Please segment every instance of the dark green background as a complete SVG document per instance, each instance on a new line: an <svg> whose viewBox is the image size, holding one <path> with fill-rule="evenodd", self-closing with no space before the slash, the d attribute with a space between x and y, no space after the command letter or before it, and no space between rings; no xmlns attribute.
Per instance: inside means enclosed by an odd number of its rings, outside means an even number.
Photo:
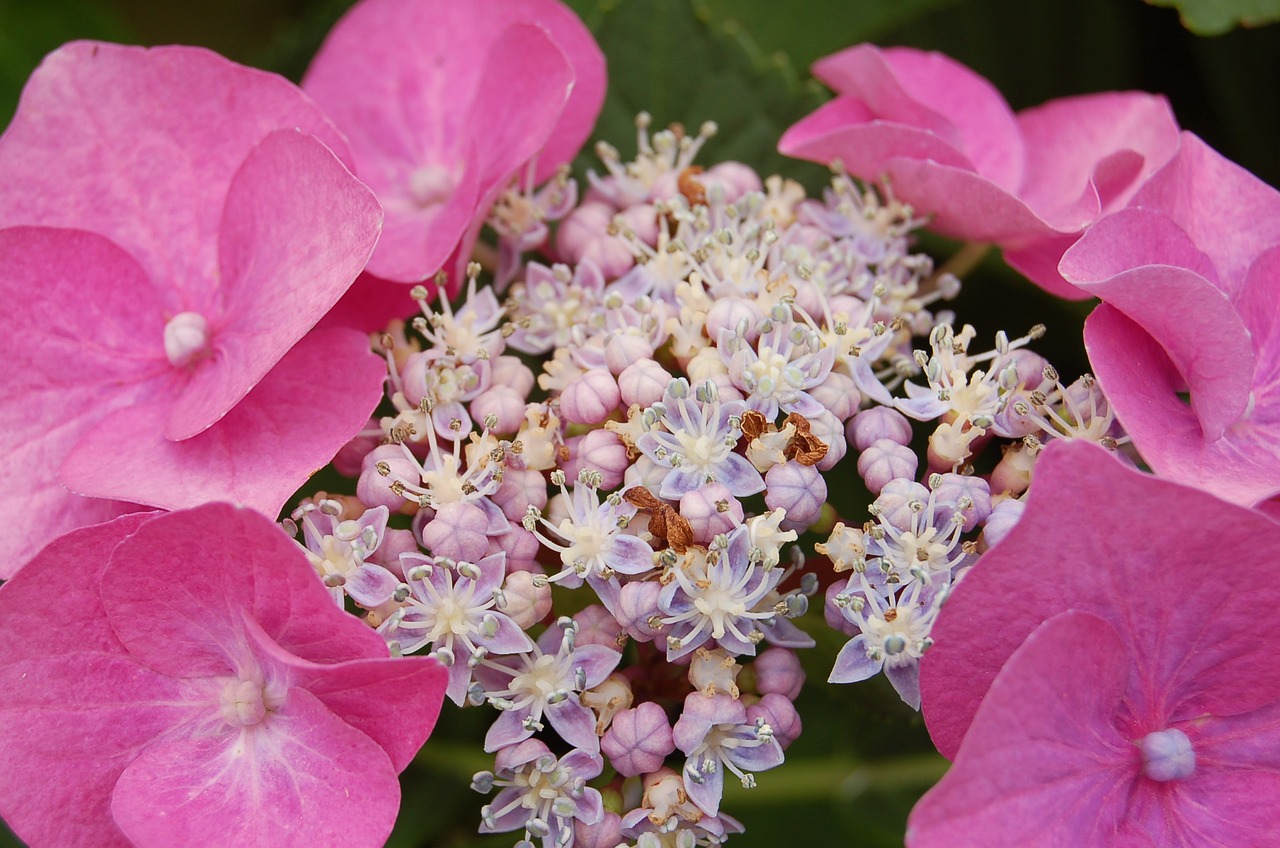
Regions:
<svg viewBox="0 0 1280 848"><path fill-rule="evenodd" d="M1280 28L1238 29L1210 39L1187 33L1175 11L1134 0L681 0L570 0L595 31L610 61L611 86L598 133L630 153L633 114L643 108L653 113L656 123L718 121L722 130L700 159L739 158L764 170L782 170L814 188L823 181L820 169L780 159L772 150L781 131L826 96L805 74L812 59L864 40L945 51L990 78L1017 109L1055 97L1111 89L1143 89L1168 95L1183 126L1273 184L1279 183ZM806 727L782 768L760 775L756 791L731 790L725 808L749 827L734 846L772 846L795 840L851 848L900 845L906 813L945 765L932 752L917 716L902 706L883 680L847 688L822 683L843 640L810 615L820 646L804 658L812 681L797 703ZM25 78L44 53L71 38L207 45L241 62L279 71L297 80L326 30L350 3L341 0L228 0L224 2L0 0L0 124L6 124ZM492 765L479 748L488 711L447 709L434 737L405 778L405 802L392 846L510 846L511 835L483 839L474 835L481 798L466 788L471 772ZM993 256L971 277L956 308L961 320L977 324L984 339L1001 327L1015 334L1040 321L1054 330L1040 348L1069 376L1086 369L1077 323L1088 307L1063 305L1021 283ZM1203 28L1220 29L1227 22L1211 14L1232 2L1183 0ZM1243 0L1235 5L1250 14L1275 17L1280 0ZM865 492L833 492L833 500L865 504ZM940 252L951 246L929 241Z"/></svg>

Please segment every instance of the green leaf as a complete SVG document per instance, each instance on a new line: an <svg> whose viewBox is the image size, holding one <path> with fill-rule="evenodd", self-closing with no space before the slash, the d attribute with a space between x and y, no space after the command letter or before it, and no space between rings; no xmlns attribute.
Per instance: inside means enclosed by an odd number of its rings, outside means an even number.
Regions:
<svg viewBox="0 0 1280 848"><path fill-rule="evenodd" d="M731 159L747 162L762 173L810 176L816 171L776 154L775 144L785 128L817 106L824 97L816 84L804 84L783 55L766 56L741 28L721 20L700 0L581 0L573 4L593 30L609 61L609 91L596 130L597 138L608 140L628 155L636 114L645 110L653 116L655 128L678 122L695 131L704 121L716 121L720 132L699 159L708 163ZM578 164L599 168L589 151Z"/></svg>
<svg viewBox="0 0 1280 848"><path fill-rule="evenodd" d="M1280 21L1280 0L1146 0L1153 5L1177 8L1184 26L1198 35L1220 35L1239 25L1252 27Z"/></svg>

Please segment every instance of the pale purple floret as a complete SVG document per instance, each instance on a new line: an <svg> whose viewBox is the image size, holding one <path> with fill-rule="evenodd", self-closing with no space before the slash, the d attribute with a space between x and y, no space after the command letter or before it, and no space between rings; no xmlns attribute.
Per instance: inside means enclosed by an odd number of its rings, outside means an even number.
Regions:
<svg viewBox="0 0 1280 848"><path fill-rule="evenodd" d="M597 486L599 475L584 471L571 494L565 490L563 472L553 472L552 480L561 486L568 515L553 525L533 507L524 519L524 527L534 533L543 545L559 553L562 564L562 570L548 579L572 588L581 585L582 580L606 579L614 572L629 575L643 574L653 568L653 550L647 542L622 530L636 513L636 507L613 495L600 501ZM539 524L551 532L550 537L537 530Z"/></svg>
<svg viewBox="0 0 1280 848"><path fill-rule="evenodd" d="M509 654L532 649L533 644L518 625L501 610L498 600L506 571L504 554L498 553L483 558L476 563L454 563L438 558L434 559L415 553L407 553L400 557L409 592L402 605L378 627L378 631L397 654L411 654L431 644L435 656L449 668L448 697L460 706L464 703L472 677L472 658L495 654Z"/></svg>
<svg viewBox="0 0 1280 848"><path fill-rule="evenodd" d="M760 625L774 620L777 613L772 607L761 610L756 607L776 588L785 571L779 567L766 567L752 549L747 526L742 526L726 537L720 537L704 553L692 547L683 561L669 565L666 572L672 578L660 589L659 602L663 623L667 625L667 656L670 661L683 656L709 641L714 641L730 653L754 655L757 643L765 637Z"/></svg>
<svg viewBox="0 0 1280 848"><path fill-rule="evenodd" d="M560 737L574 747L593 752L599 750L595 716L580 701L580 693L601 684L617 666L621 658L621 653L599 645L576 646L573 635L578 626L570 620L562 619L562 626L548 629L530 651L515 657L481 661L476 668L476 677L484 688L484 696L502 713L486 735L485 750L490 752L524 741L544 726L541 719L545 716Z"/></svg>
<svg viewBox="0 0 1280 848"><path fill-rule="evenodd" d="M740 779L745 788L755 787L754 773L772 768L783 763L784 755L768 724L763 721L749 722L745 705L741 701L726 694L708 695L692 693L685 698L683 714L673 727L673 737L677 746L687 757L683 772L687 794L706 814L717 815L724 786L724 773L727 769Z"/></svg>
<svg viewBox="0 0 1280 848"><path fill-rule="evenodd" d="M585 323L603 298L604 278L598 266L590 260L583 260L572 270L566 265L545 266L533 261L528 264L524 281L513 286L510 299L516 305L511 319L515 329L506 343L514 349L528 354L543 354L570 344L572 329Z"/></svg>
<svg viewBox="0 0 1280 848"><path fill-rule="evenodd" d="M636 448L657 466L669 469L663 479L658 493L662 498L675 499L707 483L720 482L738 498L764 491L764 481L759 472L742 456L733 450L741 436L741 415L748 407L741 401L720 401L713 383L703 383L693 390L687 380L679 378L669 384L662 403L653 405L645 414L646 431L636 442Z"/></svg>
<svg viewBox="0 0 1280 848"><path fill-rule="evenodd" d="M833 347L823 344L820 334L811 323L795 321L790 308L779 304L760 325L760 337L752 346L737 332L721 331L718 346L733 385L743 392L748 407L760 411L770 422L780 414L795 412L807 417L815 416L824 409L807 391L824 383L834 364L836 352Z"/></svg>
<svg viewBox="0 0 1280 848"><path fill-rule="evenodd" d="M585 785L587 781L599 775L603 769L603 761L598 753L576 749L558 760L541 741L531 739L502 749L496 754L495 773L481 772L473 777L472 788L486 793L496 786L501 788L491 803L482 808L480 833L497 833L524 829L525 845L538 836L545 848L569 848L574 844L574 821L589 825L599 823L605 814L600 791Z"/></svg>
<svg viewBox="0 0 1280 848"><path fill-rule="evenodd" d="M387 602L400 585L399 579L385 567L368 561L382 544L389 512L385 505L368 510L357 519L341 520L340 505L330 499L306 504L293 513L290 520L304 532L300 545L337 606L343 607L346 595L364 608L373 608Z"/></svg>
<svg viewBox="0 0 1280 848"><path fill-rule="evenodd" d="M916 710L920 707L919 663L921 656L933 643L929 635L947 587L914 582L895 596L889 593L896 587L890 584L873 585L866 573L854 572L846 586L845 591L835 596L833 603L860 632L842 648L827 682L850 683L867 679L882 670L904 702Z"/></svg>
<svg viewBox="0 0 1280 848"><path fill-rule="evenodd" d="M720 848L730 835L745 832L742 824L728 815L704 816L695 821L686 821L672 815L660 824L655 824L651 817L651 809L639 808L626 814L622 819L623 834L635 840L636 848L664 848L668 845L675 845L683 848Z"/></svg>

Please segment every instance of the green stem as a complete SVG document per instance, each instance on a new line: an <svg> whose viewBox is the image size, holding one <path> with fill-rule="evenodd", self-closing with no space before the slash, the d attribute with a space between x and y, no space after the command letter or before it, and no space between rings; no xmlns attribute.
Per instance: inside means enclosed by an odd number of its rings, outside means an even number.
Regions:
<svg viewBox="0 0 1280 848"><path fill-rule="evenodd" d="M780 804L825 798L841 802L851 801L869 789L886 790L904 789L923 790L938 782L950 764L938 754L922 754L860 764L844 758L818 761L806 760L784 763L777 774L765 773L757 775L758 787L746 790L735 780L726 778L726 798L749 799L755 804Z"/></svg>
<svg viewBox="0 0 1280 848"><path fill-rule="evenodd" d="M970 242L965 244L934 272L933 279L938 279L942 274L949 273L963 280L983 259L993 246L988 243Z"/></svg>

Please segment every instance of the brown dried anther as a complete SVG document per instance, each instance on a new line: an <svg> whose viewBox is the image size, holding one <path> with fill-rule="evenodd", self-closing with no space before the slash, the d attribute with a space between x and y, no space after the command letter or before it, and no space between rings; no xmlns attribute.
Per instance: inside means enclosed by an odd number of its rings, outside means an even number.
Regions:
<svg viewBox="0 0 1280 848"><path fill-rule="evenodd" d="M704 169L697 165L691 165L680 172L677 180L678 190L685 198L690 206L707 205L706 189L702 182L696 179L697 175L702 173Z"/></svg>
<svg viewBox="0 0 1280 848"><path fill-rule="evenodd" d="M794 412L789 414L784 423L794 425L796 433L784 449L784 456L788 459L793 459L802 465L809 466L815 465L823 459L829 450L829 446L811 433L811 424L802 416Z"/></svg>
<svg viewBox="0 0 1280 848"><path fill-rule="evenodd" d="M648 528L656 543L668 546L678 553L685 553L694 540L690 523L672 507L656 498L647 488L637 486L625 491L622 496L626 502L640 509L648 509L651 513Z"/></svg>

